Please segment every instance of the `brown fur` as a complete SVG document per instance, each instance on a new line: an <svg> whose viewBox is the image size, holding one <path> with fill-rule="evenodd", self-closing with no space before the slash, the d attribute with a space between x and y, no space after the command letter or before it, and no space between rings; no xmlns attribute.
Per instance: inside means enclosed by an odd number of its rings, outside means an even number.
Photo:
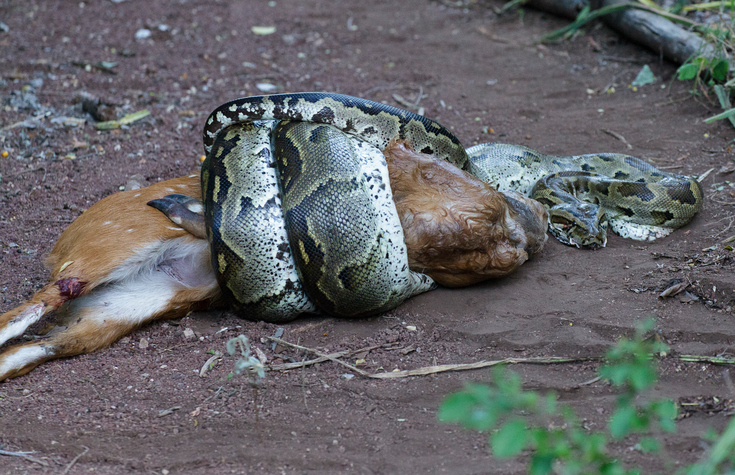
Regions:
<svg viewBox="0 0 735 475"><path fill-rule="evenodd" d="M174 224L163 213L145 204L150 200L174 193L185 194L201 200L199 176L193 175L158 183L142 189L117 193L98 202L80 216L63 232L47 259L51 272L50 283L21 305L0 316L0 333L10 326L27 327L51 311L59 310L56 330L38 341L16 345L6 349L0 355L0 380L25 374L39 364L50 359L91 352L107 346L146 322L162 318L184 317L190 310L203 307L219 298L220 293L210 268L211 279L170 280L160 268L153 273L150 289L135 287L138 269L143 269L150 259L141 258L151 246L169 243L171 249L184 249L185 254L196 243L207 251L202 255L190 255L206 263L210 260L206 241L194 237ZM125 309L129 299L140 298L139 305L150 310L142 316L127 316ZM125 296L126 285L137 289L138 295ZM170 289L173 293L167 297L161 297L160 289ZM108 303L117 306L110 314ZM153 250L151 255L156 256L163 252Z"/></svg>
<svg viewBox="0 0 735 475"><path fill-rule="evenodd" d="M159 211L145 204L149 201L173 193L185 194L201 200L200 179L198 175L190 175L158 183L144 188L116 193L101 200L72 222L68 228L63 232L46 261L55 280L84 275L91 287L84 290L91 290L99 281L103 281L117 265L129 257L138 249L153 240L165 240L188 235L186 231L173 223ZM71 262L64 270L60 269L66 262ZM108 225L101 224L110 221ZM126 239L129 235L132 239Z"/></svg>
<svg viewBox="0 0 735 475"><path fill-rule="evenodd" d="M523 236L518 236L519 226L515 221L517 214L508 203L506 196L468 173L448 163L414 151L401 142L395 142L384 151L389 168L391 184L408 251L409 265L412 270L426 273L441 285L452 287L464 286L510 273L528 259L529 253L538 252L545 242L545 211L537 202L518 197L536 216L540 224L535 227L542 230L543 236L526 236L525 230L521 229Z"/></svg>

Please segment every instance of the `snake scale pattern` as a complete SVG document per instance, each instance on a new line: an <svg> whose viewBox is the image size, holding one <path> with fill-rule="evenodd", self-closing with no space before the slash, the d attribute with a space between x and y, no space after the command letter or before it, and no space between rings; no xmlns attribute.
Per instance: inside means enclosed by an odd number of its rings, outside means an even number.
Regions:
<svg viewBox="0 0 735 475"><path fill-rule="evenodd" d="M611 153L563 157L545 155L524 146L494 143L477 145L466 150L470 157L469 170L483 181L496 184L501 189L511 189L538 200L549 208L550 218L549 232L565 244L591 248L604 247L607 240L606 230L608 222L614 232L626 238L649 241L666 236L675 229L687 224L702 207L703 195L701 186L695 178L667 173L633 156Z"/></svg>
<svg viewBox="0 0 735 475"><path fill-rule="evenodd" d="M207 156L201 171L207 233L212 249L213 263L220 285L235 298L246 316L276 322L291 320L302 313L321 312L337 316L356 317L379 313L394 307L407 298L435 287L430 277L409 270L401 227L392 198L385 160L381 152L394 140L403 140L416 150L452 163L502 190L515 190L535 198L551 208L551 233L567 244L595 247L605 245L604 229L608 220L616 232L635 239L655 239L688 222L702 206L702 191L695 179L664 173L635 158L616 154L591 155L565 158L546 156L521 146L487 143L465 150L453 133L428 118L380 103L339 94L321 93L297 93L241 98L219 106L206 121L203 139Z"/></svg>

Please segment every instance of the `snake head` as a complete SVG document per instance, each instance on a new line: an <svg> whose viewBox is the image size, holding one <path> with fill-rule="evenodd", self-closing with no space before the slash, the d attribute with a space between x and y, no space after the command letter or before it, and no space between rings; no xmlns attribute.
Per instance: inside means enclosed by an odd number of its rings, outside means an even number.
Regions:
<svg viewBox="0 0 735 475"><path fill-rule="evenodd" d="M549 208L549 232L562 243L580 248L595 249L605 247L607 238L607 221L603 209L597 205L586 202L580 202L573 205L569 203L561 203Z"/></svg>

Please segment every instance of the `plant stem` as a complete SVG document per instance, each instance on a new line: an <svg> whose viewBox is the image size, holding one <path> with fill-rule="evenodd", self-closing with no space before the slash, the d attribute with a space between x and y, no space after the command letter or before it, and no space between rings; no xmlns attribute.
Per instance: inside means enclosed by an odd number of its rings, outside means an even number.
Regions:
<svg viewBox="0 0 735 475"><path fill-rule="evenodd" d="M726 111L716 115L708 118L703 121L708 124L713 122L719 120L731 117L731 116L735 115L735 108L733 108Z"/></svg>
<svg viewBox="0 0 735 475"><path fill-rule="evenodd" d="M732 5L732 1L716 1L697 4L688 5L683 7L682 10L684 12L699 10L712 9L718 8L722 6L727 7Z"/></svg>

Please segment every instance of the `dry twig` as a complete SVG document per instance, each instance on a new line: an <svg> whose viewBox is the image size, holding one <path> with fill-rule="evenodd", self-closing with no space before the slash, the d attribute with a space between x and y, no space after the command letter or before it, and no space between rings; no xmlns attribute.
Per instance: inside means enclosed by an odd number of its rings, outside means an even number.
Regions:
<svg viewBox="0 0 735 475"><path fill-rule="evenodd" d="M711 356L689 355L681 355L677 358L681 361L690 362L698 362L714 364L723 365L735 365L735 358L730 357L718 356Z"/></svg>
<svg viewBox="0 0 735 475"><path fill-rule="evenodd" d="M371 377L370 373L364 371L337 358L314 349L291 343L281 339L269 336L264 337L270 340L284 345L303 350L314 354L327 360L333 361L348 368L357 373L367 377Z"/></svg>
<svg viewBox="0 0 735 475"><path fill-rule="evenodd" d="M281 370L281 371L294 369L304 367L331 360L331 358L337 358L349 356L359 353L366 352L385 346L383 345L375 345L354 350L345 350L328 354L311 360L304 360L300 362L287 363L267 366L269 370Z"/></svg>
<svg viewBox="0 0 735 475"><path fill-rule="evenodd" d="M75 464L78 460L80 458L84 455L89 452L89 448L85 446L82 447L84 447L84 451L79 454L69 463L65 469L61 474L62 475L66 475Z"/></svg>
<svg viewBox="0 0 735 475"><path fill-rule="evenodd" d="M270 340L288 346L310 352L319 356L325 360L333 361L350 369L356 373L369 378L378 379L392 379L413 376L419 376L451 371L459 371L483 368L504 364L518 364L522 363L531 364L553 364L569 362L579 362L600 359L597 357L547 357L525 358L507 358L500 360L483 361L465 364L456 364L436 365L409 370L396 371L383 373L369 373L342 361L336 357L319 352L318 350L290 343L280 339L272 337L265 337Z"/></svg>
<svg viewBox="0 0 735 475"><path fill-rule="evenodd" d="M625 138L625 137L620 134L610 130L602 128L601 131L619 140L625 144L628 149L632 149L633 147Z"/></svg>
<svg viewBox="0 0 735 475"><path fill-rule="evenodd" d="M214 355L207 360L201 368L199 372L199 377L204 377L207 372L215 367L222 359L222 353L218 351L215 351Z"/></svg>
<svg viewBox="0 0 735 475"><path fill-rule="evenodd" d="M181 406L173 406L173 407L159 411L157 415L158 418L166 416L172 414L176 411L181 409Z"/></svg>
<svg viewBox="0 0 735 475"><path fill-rule="evenodd" d="M484 368L504 364L551 364L588 361L600 358L594 357L537 357L533 358L507 358L499 360L480 361L480 362L464 364L453 364L437 365L408 370L396 371L384 373L372 374L368 377L380 379L389 379L427 375L450 371L460 371Z"/></svg>
<svg viewBox="0 0 735 475"><path fill-rule="evenodd" d="M29 455L36 452L16 451L8 451L0 449L0 455L11 456L15 456L20 457L32 462L37 463L43 466L48 466L47 462L43 461Z"/></svg>

